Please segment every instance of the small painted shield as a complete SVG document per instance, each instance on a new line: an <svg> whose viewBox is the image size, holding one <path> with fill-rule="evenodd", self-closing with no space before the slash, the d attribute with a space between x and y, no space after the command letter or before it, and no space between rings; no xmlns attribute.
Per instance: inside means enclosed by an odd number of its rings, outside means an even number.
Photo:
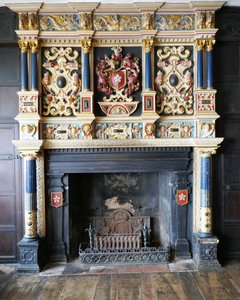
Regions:
<svg viewBox="0 0 240 300"><path fill-rule="evenodd" d="M177 190L176 199L176 201L178 205L183 205L181 206L188 204L188 190Z"/></svg>
<svg viewBox="0 0 240 300"><path fill-rule="evenodd" d="M123 89L126 84L126 70L120 70L116 71L114 70L110 70L110 79L109 77L111 87L117 90Z"/></svg>
<svg viewBox="0 0 240 300"><path fill-rule="evenodd" d="M63 193L61 192L51 192L51 205L56 208L61 207L63 204Z"/></svg>

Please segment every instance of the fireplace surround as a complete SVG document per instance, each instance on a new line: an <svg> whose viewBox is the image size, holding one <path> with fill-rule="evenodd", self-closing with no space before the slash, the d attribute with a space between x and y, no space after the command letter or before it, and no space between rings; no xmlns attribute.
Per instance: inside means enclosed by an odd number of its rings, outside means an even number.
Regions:
<svg viewBox="0 0 240 300"><path fill-rule="evenodd" d="M107 198L119 197L119 205L132 203L136 214L131 217L149 217L150 246L167 249L167 259L187 258L192 257L199 269L219 267L217 256L218 238L214 235L211 187L212 179L212 158L223 139L215 137L215 123L219 115L215 112L216 91L213 87L213 75L212 68L216 29L214 22L214 12L224 4L220 1L203 2L197 1L174 4L167 2L139 2L124 4L69 2L59 5L47 3L20 3L7 5L19 15L19 28L17 32L21 54L21 89L18 93L19 99L19 113L16 118L19 123L20 132L19 140L12 141L24 159L24 179L25 235L19 243L19 271L39 271L45 262L43 258L53 261L66 261L79 255L78 248L82 251L92 245L85 237L93 228L88 225L98 217L111 214L104 205ZM124 195L118 194L122 187L143 180L134 193L134 186L129 186ZM142 228L139 239L146 249ZM103 188L96 191L101 182Z"/></svg>

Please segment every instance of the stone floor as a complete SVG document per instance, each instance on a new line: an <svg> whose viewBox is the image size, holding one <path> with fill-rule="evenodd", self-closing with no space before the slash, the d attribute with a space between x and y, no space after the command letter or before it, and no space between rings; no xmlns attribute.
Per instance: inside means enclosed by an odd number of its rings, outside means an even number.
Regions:
<svg viewBox="0 0 240 300"><path fill-rule="evenodd" d="M197 299L212 300L240 300L240 260L228 262L224 267L216 271L198 272L192 260L185 260L167 264L128 266L83 266L78 260L65 264L56 264L48 265L40 274L20 274L15 271L16 265L0 265L0 299L3 300L33 300L37 299L50 300L76 299L83 300L155 300L162 299L171 300L186 299L193 300Z"/></svg>

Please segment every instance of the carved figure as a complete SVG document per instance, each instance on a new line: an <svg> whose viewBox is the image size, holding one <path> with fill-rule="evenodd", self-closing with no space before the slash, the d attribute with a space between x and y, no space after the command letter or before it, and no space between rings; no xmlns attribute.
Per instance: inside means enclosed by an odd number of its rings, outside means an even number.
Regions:
<svg viewBox="0 0 240 300"><path fill-rule="evenodd" d="M214 28L214 13L211 11L207 11L206 14L206 20L205 27L208 28Z"/></svg>
<svg viewBox="0 0 240 300"><path fill-rule="evenodd" d="M145 126L145 134L146 132L145 138L155 138L155 129L156 129L155 125L151 123L147 123Z"/></svg>
<svg viewBox="0 0 240 300"><path fill-rule="evenodd" d="M82 127L83 134L84 134L83 138L86 139L92 139L92 133L93 129L91 125L89 124L84 124Z"/></svg>
<svg viewBox="0 0 240 300"><path fill-rule="evenodd" d="M202 29L205 28L205 24L206 18L205 12L197 12L197 27L198 29Z"/></svg>

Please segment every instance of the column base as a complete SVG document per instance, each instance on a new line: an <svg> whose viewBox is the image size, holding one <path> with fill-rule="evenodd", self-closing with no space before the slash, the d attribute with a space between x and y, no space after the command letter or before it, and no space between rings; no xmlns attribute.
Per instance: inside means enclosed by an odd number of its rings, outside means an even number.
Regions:
<svg viewBox="0 0 240 300"><path fill-rule="evenodd" d="M45 244L43 239L32 239L24 238L18 243L19 253L20 253L19 264L17 268L18 273L19 272L29 272L34 273L38 272L42 269L46 262L45 248Z"/></svg>
<svg viewBox="0 0 240 300"><path fill-rule="evenodd" d="M194 245L193 243L194 251L193 258L198 269L199 270L212 270L219 269L221 266L217 259L217 245L219 241L216 236L209 237L205 237L195 236Z"/></svg>
<svg viewBox="0 0 240 300"><path fill-rule="evenodd" d="M178 258L187 259L191 258L191 255L189 249L189 243L187 239L179 239L176 241L175 248L175 257Z"/></svg>

